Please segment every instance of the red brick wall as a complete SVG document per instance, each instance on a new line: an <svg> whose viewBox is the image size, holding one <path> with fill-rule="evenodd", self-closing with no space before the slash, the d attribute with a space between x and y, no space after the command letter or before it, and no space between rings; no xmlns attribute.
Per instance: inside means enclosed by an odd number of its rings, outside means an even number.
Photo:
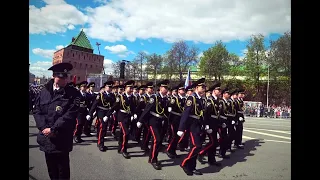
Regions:
<svg viewBox="0 0 320 180"><path fill-rule="evenodd" d="M65 48L60 50L59 50L54 53L53 62L53 64L64 62L67 62L72 64L73 65L73 69L70 73L70 80L72 80L72 78L75 74L77 77L77 82L83 81L86 80L86 74L94 73L98 74L102 72L104 57L104 56L94 54L86 52L76 50L69 48Z"/></svg>

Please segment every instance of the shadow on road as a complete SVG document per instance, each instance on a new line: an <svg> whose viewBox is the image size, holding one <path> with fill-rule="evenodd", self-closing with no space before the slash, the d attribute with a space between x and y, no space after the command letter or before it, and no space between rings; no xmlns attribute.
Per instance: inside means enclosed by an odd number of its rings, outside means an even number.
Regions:
<svg viewBox="0 0 320 180"><path fill-rule="evenodd" d="M32 148L38 148L40 146L38 145L29 145L29 149Z"/></svg>
<svg viewBox="0 0 320 180"><path fill-rule="evenodd" d="M181 164L181 163L183 160L183 158L188 154L186 153L182 154L179 154L176 158L172 159L161 160L158 162L160 162L162 167L166 167L175 166Z"/></svg>
<svg viewBox="0 0 320 180"><path fill-rule="evenodd" d="M73 143L74 146L85 146L90 145L92 144L84 143ZM30 145L29 143L29 149L34 148L38 148L41 146L37 145Z"/></svg>
<svg viewBox="0 0 320 180"><path fill-rule="evenodd" d="M230 154L230 159L225 159L221 161L220 161L222 165L221 167L211 166L209 166L198 170L205 174L206 173L214 173L218 172L225 167L231 167L237 163L240 162L244 162L248 159L245 158L248 156L253 156L254 154L250 152L258 150L256 148L257 146L261 146L260 143L266 143L257 139L253 139L245 142L245 144L244 149L236 149L236 152Z"/></svg>
<svg viewBox="0 0 320 180"><path fill-rule="evenodd" d="M39 134L37 133L29 133L29 137L37 136Z"/></svg>
<svg viewBox="0 0 320 180"><path fill-rule="evenodd" d="M29 128L37 128L37 126L35 126L29 125Z"/></svg>

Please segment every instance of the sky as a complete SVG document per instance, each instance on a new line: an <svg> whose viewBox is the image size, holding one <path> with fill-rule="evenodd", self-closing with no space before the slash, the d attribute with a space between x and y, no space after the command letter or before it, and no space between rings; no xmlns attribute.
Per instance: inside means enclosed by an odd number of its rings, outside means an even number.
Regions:
<svg viewBox="0 0 320 180"><path fill-rule="evenodd" d="M140 50L148 54L154 53L163 54L170 49L174 41L184 40L190 45L199 48L199 57L218 40L222 40L229 52L244 57L248 40L252 34L262 34L266 37L265 44L268 48L270 40L276 40L285 32L291 30L291 0L285 0L171 0L29 0L29 54L30 72L38 76L51 76L52 72L47 70L52 64L52 57L54 52L70 44L72 37L76 36L83 28L94 49L94 53L98 54L96 42L100 43L100 51L104 58L105 70L107 74L112 73L112 63L123 59L132 61Z"/></svg>

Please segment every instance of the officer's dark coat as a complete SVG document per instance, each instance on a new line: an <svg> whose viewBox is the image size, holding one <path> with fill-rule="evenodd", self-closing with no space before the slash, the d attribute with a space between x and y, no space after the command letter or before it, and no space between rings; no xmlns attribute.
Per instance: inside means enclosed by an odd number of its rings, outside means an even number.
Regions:
<svg viewBox="0 0 320 180"><path fill-rule="evenodd" d="M35 104L34 117L39 133L37 137L37 141L40 146L40 150L49 153L69 152L72 151L73 145L73 132L75 128L76 123L76 119L79 107L80 92L75 89L76 88L70 87L60 88L57 93L53 94L53 79L51 79L40 92L36 99ZM50 128L53 133L53 137L47 137L41 133L46 128Z"/></svg>

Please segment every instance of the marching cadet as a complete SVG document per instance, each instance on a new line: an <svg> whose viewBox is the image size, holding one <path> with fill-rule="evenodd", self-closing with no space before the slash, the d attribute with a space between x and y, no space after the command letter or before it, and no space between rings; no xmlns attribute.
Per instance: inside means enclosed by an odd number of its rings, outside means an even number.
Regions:
<svg viewBox="0 0 320 180"><path fill-rule="evenodd" d="M160 88L159 94L155 94L150 97L149 101L139 119L137 123L137 127L140 129L144 122L145 123L149 120L148 122L151 133L153 137L153 141L149 155L149 160L148 162L152 165L154 169L159 170L161 169L161 165L158 161L158 154L160 149L161 141L161 133L163 128L164 120L167 116L168 111L167 106L167 98L166 96L168 88L169 80L164 80L160 82L156 85ZM148 117L150 118L145 118Z"/></svg>
<svg viewBox="0 0 320 180"><path fill-rule="evenodd" d="M188 130L186 130L186 131L180 138L178 142L179 148L181 152L188 151L189 142L190 134ZM194 89L193 85L194 84L190 85L185 88L186 94L185 102L188 97L189 96L193 94Z"/></svg>
<svg viewBox="0 0 320 180"><path fill-rule="evenodd" d="M115 110L112 114L112 118L108 121L110 121L109 127L109 131L110 129L111 133L115 140L117 140L116 131L116 130L118 126L118 118L117 116L118 114ZM114 85L115 92L111 94L113 94L116 100L116 97L118 97L118 95L122 94L122 91L124 87L122 86L124 85L116 85L115 87Z"/></svg>
<svg viewBox="0 0 320 180"><path fill-rule="evenodd" d="M176 96L177 94L177 90L176 89L172 89L172 96Z"/></svg>
<svg viewBox="0 0 320 180"><path fill-rule="evenodd" d="M76 123L76 118L78 113L80 98L80 94L76 89L66 85L68 77L68 73L72 70L73 66L69 63L58 63L47 69L53 71L53 79L50 80L40 92L35 101L34 117L39 133L37 137L37 142L40 147L40 151L44 151L48 171L50 179L54 180L59 179L70 180L70 163L69 154L73 148L73 134Z"/></svg>
<svg viewBox="0 0 320 180"><path fill-rule="evenodd" d="M243 123L245 122L244 118L244 114L243 114L245 109L244 108L244 104L243 99L245 95L245 91L244 89L240 89L238 95L237 103L238 105L237 114L236 118L239 120L237 125L236 126L235 144L236 147L242 149L244 148L240 145L243 145L242 141L243 127Z"/></svg>
<svg viewBox="0 0 320 180"><path fill-rule="evenodd" d="M218 142L217 137L218 127L220 126L218 117L219 115L219 101L218 97L221 95L220 88L221 83L220 82L216 82L207 90L211 93L212 93L210 97L208 97L204 113L205 126L206 134L209 138L209 141L200 152L198 157L199 163L204 164L203 158L206 153L208 154L208 161L209 165L213 165L220 166L222 165L216 161L215 156L217 144Z"/></svg>
<svg viewBox="0 0 320 180"><path fill-rule="evenodd" d="M75 85L75 87L78 91L80 88L80 87L79 83Z"/></svg>
<svg viewBox="0 0 320 180"><path fill-rule="evenodd" d="M227 104L228 106L228 111L229 113L227 114L228 120L228 125L227 123L228 132L229 142L228 149L231 151L229 152L234 152L234 150L232 148L232 144L235 139L235 133L236 115L236 107L235 109L236 102L234 98L232 97L237 97L238 90L237 89L233 89L230 93L229 103Z"/></svg>
<svg viewBox="0 0 320 180"><path fill-rule="evenodd" d="M140 117L143 111L142 107L143 108L145 108L145 96L144 98L145 88L148 86L144 85L140 85L142 86L138 87L137 102L137 106L135 110L137 115L137 120ZM144 128L136 128L135 130L136 132L134 134L135 137L134 138L139 144L141 147L141 137L142 129ZM133 125L136 126L136 124ZM136 120L135 122L137 122ZM132 127L133 129L133 126Z"/></svg>
<svg viewBox="0 0 320 180"><path fill-rule="evenodd" d="M137 114L133 114L135 111L136 106L134 101L134 97L132 94L133 84L136 82L132 80L126 82L123 86L125 87L125 91L123 94L119 94L116 98L116 100L114 104L110 110L108 111L107 116L108 118L115 110L116 112L120 127L120 134L118 144L118 153L123 155L124 158L129 159L130 157L128 152L127 151L128 142L129 134L129 127L132 120L137 118Z"/></svg>
<svg viewBox="0 0 320 180"><path fill-rule="evenodd" d="M80 143L84 141L81 138L82 133L86 122L86 115L88 115L88 112L87 107L90 102L90 100L86 92L86 88L88 83L87 81L82 81L84 82L79 83L80 87L80 95L81 93L80 100L80 105L78 115L76 121L77 119L76 129L75 127L74 136L74 140L76 143Z"/></svg>
<svg viewBox="0 0 320 180"><path fill-rule="evenodd" d="M93 91L94 86L95 88L95 84L94 82L90 82L87 87L87 91L86 95L88 100L89 101L87 105L87 109L90 110L93 102L95 100L96 96L94 92ZM86 121L84 127L84 134L89 137L91 136L91 128L93 120L95 117L94 115L91 119Z"/></svg>
<svg viewBox="0 0 320 180"><path fill-rule="evenodd" d="M178 95L176 96L172 96L170 101L168 109L169 115L169 120L171 132L172 137L170 142L167 148L166 153L167 154L169 158L176 158L177 156L176 151L178 142L180 138L177 134L177 132L179 127L182 111L183 113L185 102L185 92L184 83L180 83L179 85L174 88L174 90L178 91Z"/></svg>
<svg viewBox="0 0 320 180"><path fill-rule="evenodd" d="M227 131L228 119L227 115L229 114L228 106L228 102L230 104L229 100L228 100L230 96L229 91L230 90L226 87L221 91L222 95L222 99L219 100L219 119L221 126L219 129L220 139L220 153L221 157L225 159L229 159L231 157L227 155L226 156L226 151L228 148L229 144L228 135Z"/></svg>
<svg viewBox="0 0 320 180"><path fill-rule="evenodd" d="M146 155L148 154L150 149L148 147L151 136L151 131L149 127L148 120L150 118L150 114L145 114L143 118L145 118L139 122L143 124L142 129L142 137L141 150L144 150ZM143 98L144 99L140 98L139 106L139 110L140 108L142 112L141 114L142 114L151 96L154 92L154 89L153 82L148 82L146 85L146 91L144 95L142 96ZM140 116L139 119L141 119Z"/></svg>
<svg viewBox="0 0 320 180"><path fill-rule="evenodd" d="M123 94L124 90L124 86L122 85L118 85L118 95Z"/></svg>
<svg viewBox="0 0 320 180"><path fill-rule="evenodd" d="M96 110L97 119L95 120L98 121L96 125L97 125L97 134L98 140L97 145L99 149L99 150L103 152L107 150L107 148L104 144L104 137L106 133L107 129L107 119L108 121L107 113L110 109L113 101L114 101L114 97L112 93L111 92L112 87L114 83L113 81L108 81L104 83L105 90L104 93L101 93L97 95L95 100L93 103L88 115L86 116L87 120L90 120L92 116L93 118L93 114Z"/></svg>
<svg viewBox="0 0 320 180"><path fill-rule="evenodd" d="M140 129L136 127L137 119L132 119L131 124L130 122L129 134L130 138L128 138L134 141L139 142L139 141L136 137L137 129ZM136 107L137 107L140 99L138 96L138 86L134 85L136 86L133 86L133 90L132 93L133 99L135 106ZM137 114L136 111L135 114ZM137 112L137 109L136 110Z"/></svg>
<svg viewBox="0 0 320 180"><path fill-rule="evenodd" d="M188 96L186 103L184 107L184 110L181 116L180 122L177 134L181 137L185 132L188 128L192 144L191 145L192 149L187 156L180 165L181 167L187 175L191 175L195 174L198 175L202 175L202 173L196 169L196 165L197 157L202 147L201 136L200 138L201 129L203 122L203 114L204 106L202 98L199 94L203 94L206 88L205 83L205 78L202 78L195 82L194 83L195 90L192 95Z"/></svg>

